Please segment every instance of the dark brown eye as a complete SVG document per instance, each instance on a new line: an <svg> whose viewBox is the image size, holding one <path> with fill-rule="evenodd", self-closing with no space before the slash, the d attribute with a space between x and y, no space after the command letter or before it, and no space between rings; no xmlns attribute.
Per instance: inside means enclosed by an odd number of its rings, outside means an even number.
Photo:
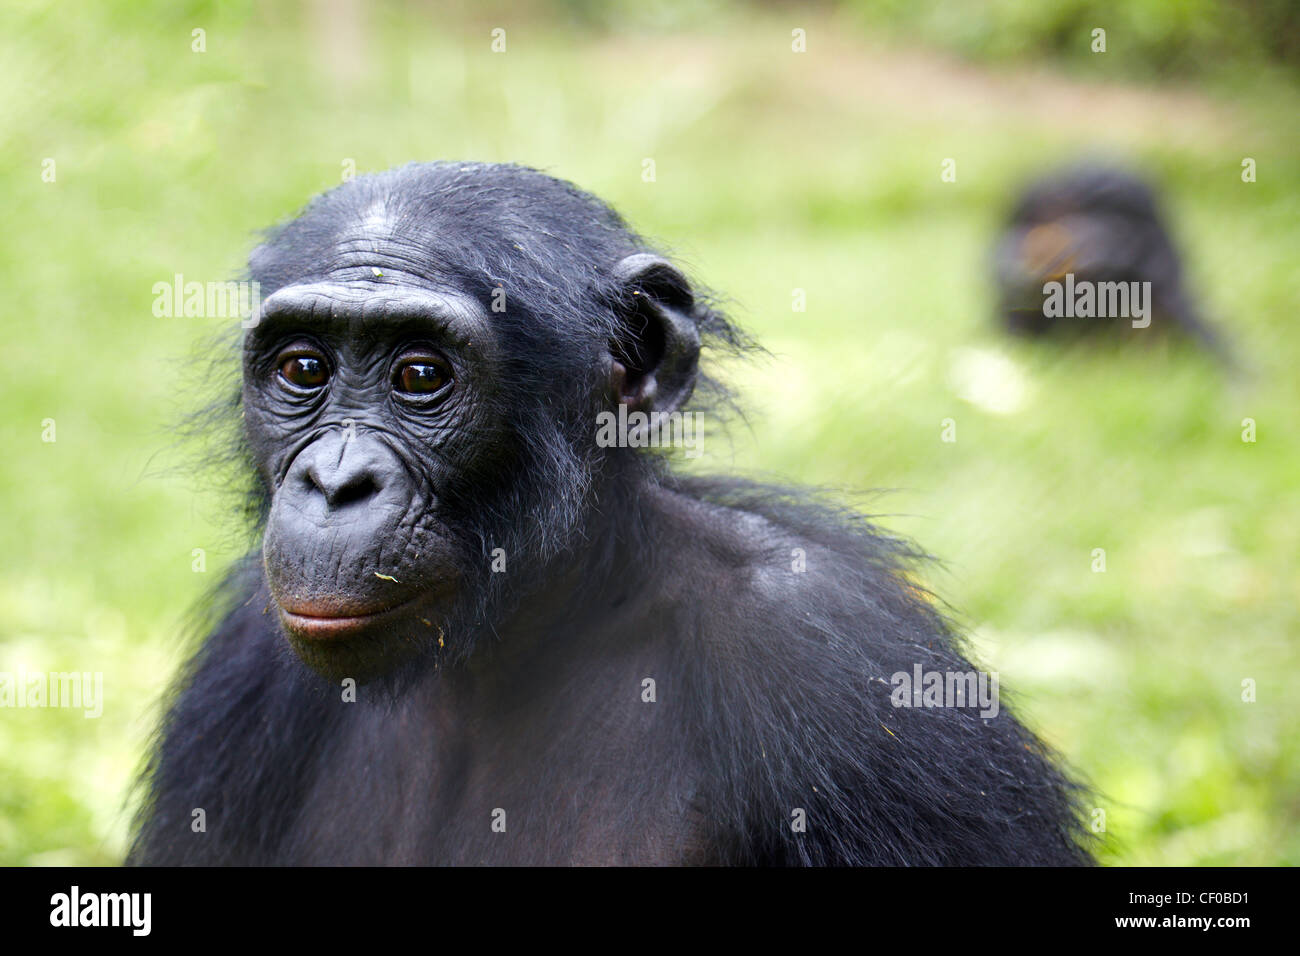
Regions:
<svg viewBox="0 0 1300 956"><path fill-rule="evenodd" d="M289 383L300 388L309 389L319 388L325 384L328 378L328 371L324 360L318 356L308 355L296 355L285 360L280 367L280 374Z"/></svg>
<svg viewBox="0 0 1300 956"><path fill-rule="evenodd" d="M440 391L451 381L451 370L445 361L429 356L425 356L404 361L397 366L395 377L395 388L400 392L417 395L427 395Z"/></svg>

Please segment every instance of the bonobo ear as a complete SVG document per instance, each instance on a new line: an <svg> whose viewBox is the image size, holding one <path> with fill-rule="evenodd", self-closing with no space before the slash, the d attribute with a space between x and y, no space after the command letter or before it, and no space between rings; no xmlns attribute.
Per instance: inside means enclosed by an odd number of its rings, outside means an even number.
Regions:
<svg viewBox="0 0 1300 956"><path fill-rule="evenodd" d="M667 261L655 255L642 253L625 257L612 271L620 287L618 316L622 330L611 343L610 387L614 401L632 410L669 412L679 409L690 397L697 379L700 338L694 315L694 297L686 278Z"/></svg>

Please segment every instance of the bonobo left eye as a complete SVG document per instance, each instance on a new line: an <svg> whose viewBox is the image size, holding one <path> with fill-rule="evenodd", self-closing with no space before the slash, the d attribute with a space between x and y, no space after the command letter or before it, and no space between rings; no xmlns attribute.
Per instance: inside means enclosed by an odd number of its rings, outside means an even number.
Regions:
<svg viewBox="0 0 1300 956"><path fill-rule="evenodd" d="M450 365L443 359L435 355L427 354L408 354L399 359L394 370L394 388L399 392L414 396L430 396L443 390L451 381L452 376Z"/></svg>

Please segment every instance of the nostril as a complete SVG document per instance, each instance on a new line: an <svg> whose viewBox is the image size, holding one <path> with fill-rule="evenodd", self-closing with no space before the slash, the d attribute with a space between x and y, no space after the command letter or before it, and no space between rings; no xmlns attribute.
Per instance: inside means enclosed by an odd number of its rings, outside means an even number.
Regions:
<svg viewBox="0 0 1300 956"><path fill-rule="evenodd" d="M321 494L329 508L342 508L350 505L364 502L379 492L380 486L373 473L367 470L350 474L336 473L327 477L321 475L314 465L303 472L303 481L308 492Z"/></svg>
<svg viewBox="0 0 1300 956"><path fill-rule="evenodd" d="M326 500L331 507L340 508L356 503L361 503L373 496L379 489L372 475L366 473L352 477L337 487L332 495L326 491Z"/></svg>

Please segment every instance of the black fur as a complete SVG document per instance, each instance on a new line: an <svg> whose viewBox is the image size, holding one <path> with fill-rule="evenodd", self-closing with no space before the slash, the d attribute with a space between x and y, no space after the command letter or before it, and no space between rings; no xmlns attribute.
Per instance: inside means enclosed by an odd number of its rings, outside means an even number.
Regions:
<svg viewBox="0 0 1300 956"><path fill-rule="evenodd" d="M130 861L148 864L506 863L905 864L1075 864L1090 860L1080 789L1062 773L1042 744L1006 711L984 720L971 707L895 708L890 681L895 672L972 670L951 627L905 576L915 556L907 546L807 492L674 474L666 455L595 445L592 419L621 394L674 407L689 395L694 359L687 333L677 354L645 330L656 323L688 321L706 348L745 349L746 339L671 267L652 266L621 286L617 264L650 249L607 206L567 184L519 167L431 163L364 177L319 198L253 256L252 269L266 293L331 277L362 285L366 260L386 242L385 270L466 293L486 305L499 283L509 291L510 309L490 315L506 373L483 385L453 434L473 436L468 452L399 449L405 468L431 468L425 504L456 544L457 599L437 613L438 637L419 628L365 636L376 646L402 638L404 657L376 656L383 669L347 703L329 666L306 666L284 637L261 554L239 566L217 592L209 633L179 682L147 771ZM373 593L369 574L340 566L327 578L339 591ZM274 469L255 492L261 521L276 494L290 494ZM347 407L391 442L398 426L355 401ZM240 453L258 466L279 453L262 435ZM512 557L509 574L491 574L487 556L499 545ZM658 377L658 392L630 386L639 365ZM726 396L702 378L705 408ZM674 360L685 387L674 394L668 366ZM655 679L656 701L642 701L643 679ZM419 581L424 558L414 554L409 575ZM496 810L506 811L505 832L491 828ZM191 827L197 807L206 815L204 833ZM806 572L791 565L798 548L806 557ZM801 809L807 830L790 826Z"/></svg>

